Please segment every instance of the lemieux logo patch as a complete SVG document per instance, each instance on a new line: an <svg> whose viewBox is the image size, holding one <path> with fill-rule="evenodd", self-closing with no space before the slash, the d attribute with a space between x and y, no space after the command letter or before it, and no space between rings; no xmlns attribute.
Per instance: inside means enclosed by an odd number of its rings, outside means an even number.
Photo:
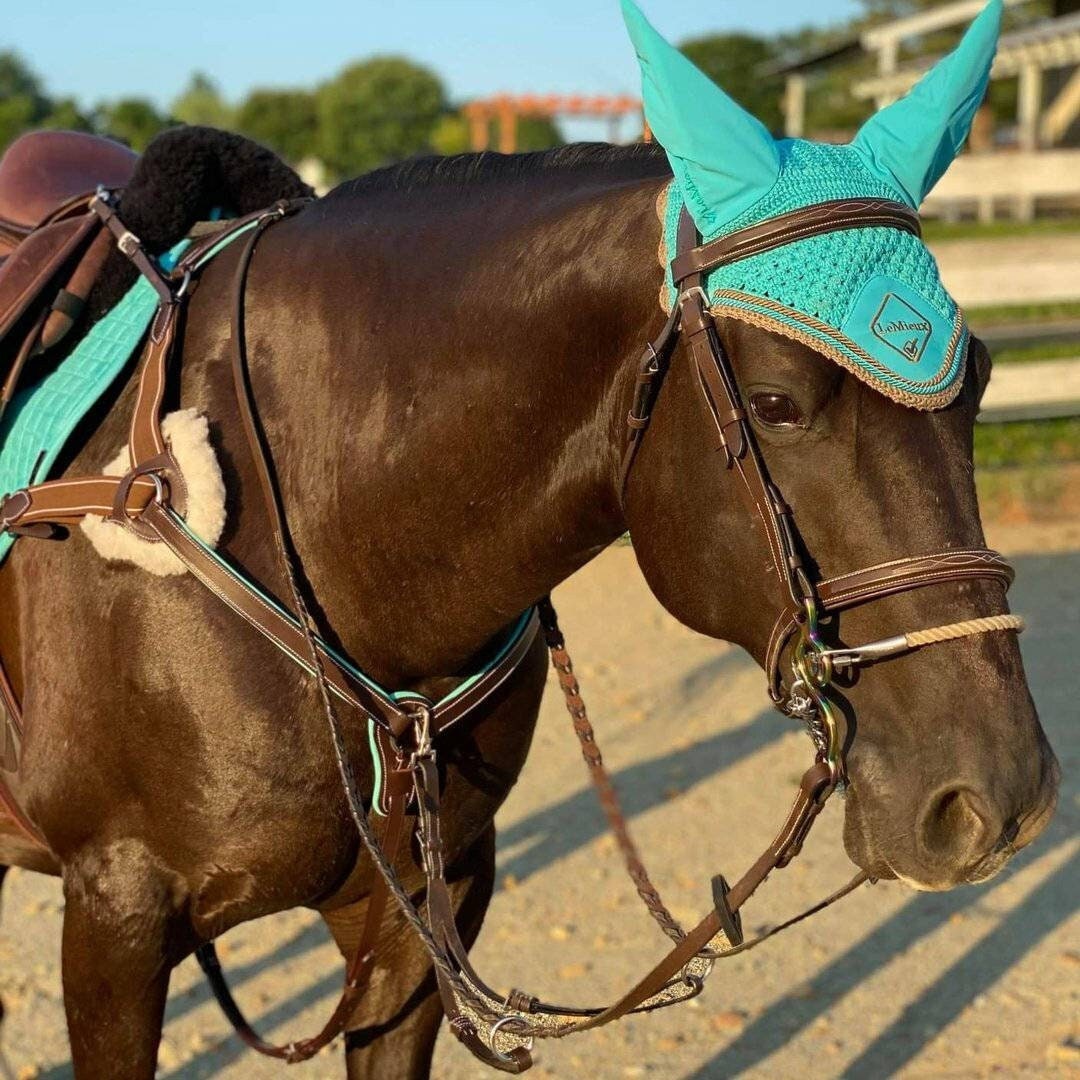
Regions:
<svg viewBox="0 0 1080 1080"><path fill-rule="evenodd" d="M917 363L921 359L930 339L932 331L931 322L908 303L893 293L887 293L871 324L872 333L881 341L913 363Z"/></svg>

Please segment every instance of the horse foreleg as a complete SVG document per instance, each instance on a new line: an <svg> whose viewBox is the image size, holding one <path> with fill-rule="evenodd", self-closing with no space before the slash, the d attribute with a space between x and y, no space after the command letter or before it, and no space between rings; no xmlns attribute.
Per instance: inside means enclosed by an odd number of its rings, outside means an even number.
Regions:
<svg viewBox="0 0 1080 1080"><path fill-rule="evenodd" d="M64 997L74 1069L77 1080L115 1079L150 1080L154 1075L170 972L168 935L171 918L180 901L179 890L139 843L125 842L112 845L105 851L84 855L64 869L65 912L63 925L62 966Z"/></svg>
<svg viewBox="0 0 1080 1080"><path fill-rule="evenodd" d="M432 1057L443 1011L428 955L396 907L387 913L377 949L378 966L346 1036L347 1080L393 1077L402 1080L423 1080L430 1075ZM492 894L494 878L495 829L492 825L463 858L457 861L450 876L449 886L461 939L469 947L478 934ZM363 906L325 914L326 922L347 959L352 956L363 919Z"/></svg>

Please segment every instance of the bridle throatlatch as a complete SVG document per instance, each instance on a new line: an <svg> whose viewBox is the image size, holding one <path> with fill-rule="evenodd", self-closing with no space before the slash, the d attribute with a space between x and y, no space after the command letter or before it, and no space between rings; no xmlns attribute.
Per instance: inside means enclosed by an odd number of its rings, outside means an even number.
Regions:
<svg viewBox="0 0 1080 1080"><path fill-rule="evenodd" d="M680 295L660 335L644 350L630 412L621 479L623 495L677 343L682 340L718 438L727 472L737 474L753 518L761 524L784 598L765 653L770 696L785 713L807 723L816 751L776 838L733 886L720 874L712 878L712 909L693 929L684 929L668 909L646 870L600 752L550 599L543 599L491 668L440 702L385 694L328 645L306 609L270 449L263 435L248 374L244 324L245 281L256 245L266 229L304 204L291 201L219 226L220 231L194 244L168 276L162 273L117 216L107 192L91 205L162 298L145 350L129 445L132 468L125 477L62 478L12 493L0 507L0 527L29 537L76 524L89 514L109 518L145 540L163 542L213 595L315 677L350 815L377 872L364 925L339 1004L323 1029L310 1039L276 1046L260 1038L235 1004L210 941L197 952L219 1002L242 1039L261 1053L295 1062L310 1057L346 1029L372 975L385 907L395 903L430 957L451 1030L481 1060L504 1072L519 1073L530 1067L533 1038L557 1038L604 1025L627 1014L658 1010L699 995L717 960L743 952L846 895L870 877L865 871L815 906L751 941L744 941L739 910L768 876L794 859L827 799L844 781L844 726L832 696L834 675L908 651L973 634L1022 629L1021 619L1005 613L912 632L855 647L829 648L821 637L822 620L848 608L926 585L980 579L1010 585L1013 571L999 554L983 549L953 550L901 559L814 582L804 568L791 511L768 474L703 289L703 273L760 246L760 228L742 247L737 233L718 246L701 245L692 220L684 210L673 273ZM480 706L519 669L541 629L593 784L636 891L673 947L615 1003L594 1008L551 1004L523 991L497 994L475 972L456 928L441 829L441 787L437 762L440 735ZM175 500L184 489L181 472L160 431L160 413L180 316L192 278L225 240L246 233L233 285L232 372L241 419L293 609L269 605L255 584L188 530ZM343 705L370 727L372 743L382 763L381 786L370 810L356 782L337 710ZM418 906L398 867L411 865L407 842L413 817L426 885L425 909ZM805 225L794 212L770 233L770 244L803 234ZM847 207L840 227L851 228L861 212L881 226L883 207ZM818 234L827 228L828 216L810 207ZM892 216L911 229L911 212L899 207ZM781 668L788 655L792 674L786 688Z"/></svg>

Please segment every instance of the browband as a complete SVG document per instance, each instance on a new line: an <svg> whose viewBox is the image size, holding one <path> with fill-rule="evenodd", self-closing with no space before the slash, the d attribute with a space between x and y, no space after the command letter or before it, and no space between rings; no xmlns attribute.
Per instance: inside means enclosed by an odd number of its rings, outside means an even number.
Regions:
<svg viewBox="0 0 1080 1080"><path fill-rule="evenodd" d="M673 280L677 285L693 274L704 273L809 237L856 228L891 227L921 237L921 226L918 214L906 205L892 200L863 198L832 200L779 215L698 246L681 251L671 263Z"/></svg>

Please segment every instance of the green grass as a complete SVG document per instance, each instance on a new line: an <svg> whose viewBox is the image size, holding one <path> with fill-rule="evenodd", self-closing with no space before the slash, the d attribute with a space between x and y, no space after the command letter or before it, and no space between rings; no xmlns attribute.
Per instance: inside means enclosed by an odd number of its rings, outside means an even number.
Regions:
<svg viewBox="0 0 1080 1080"><path fill-rule="evenodd" d="M1007 467L1041 465L1080 460L1080 418L1064 418L1048 420L976 425L975 432L975 463L977 469L998 469Z"/></svg>
<svg viewBox="0 0 1080 1080"><path fill-rule="evenodd" d="M1060 520L1063 501L1075 498L1076 479L1068 474L1068 465L1018 467L984 470L976 473L976 484L984 519L998 519L1029 520L1034 519Z"/></svg>
<svg viewBox="0 0 1080 1080"><path fill-rule="evenodd" d="M1065 301L976 307L964 309L967 319L977 334L980 326L1043 323L1076 319L1080 319L1080 299Z"/></svg>
<svg viewBox="0 0 1080 1080"><path fill-rule="evenodd" d="M1080 357L1080 339L1071 341L1049 341L1027 346L991 350L994 364L1011 364L1045 360L1070 359Z"/></svg>
<svg viewBox="0 0 1080 1080"><path fill-rule="evenodd" d="M1050 235L1080 231L1080 215L1060 218L1043 218L1028 222L1005 219L988 223L965 221L952 223L936 220L925 221L923 228L924 237L929 243L954 240L987 239Z"/></svg>

